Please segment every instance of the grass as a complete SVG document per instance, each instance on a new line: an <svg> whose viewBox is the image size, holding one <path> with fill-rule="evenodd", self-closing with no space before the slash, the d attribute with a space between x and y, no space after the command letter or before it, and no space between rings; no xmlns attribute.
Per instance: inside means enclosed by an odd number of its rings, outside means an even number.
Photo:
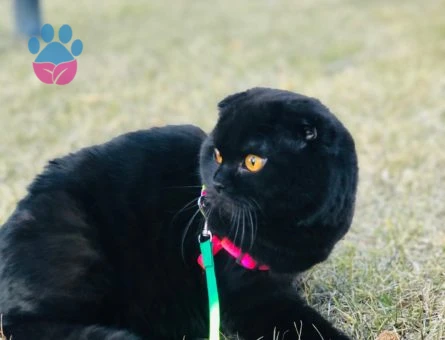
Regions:
<svg viewBox="0 0 445 340"><path fill-rule="evenodd" d="M59 27L66 22L73 27L74 37L84 40L84 53L78 58L79 68L75 81L64 87L42 85L33 74L26 41L13 36L9 2L0 2L0 65L0 222L4 222L25 192L26 186L49 159L90 144L102 142L122 132L163 124L194 123L210 130L216 119L215 103L228 94L258 85L289 89L319 98L339 116L355 137L360 161L360 185L355 219L351 230L327 262L311 270L305 281L305 293L311 303L356 339L375 339L383 330L395 331L404 339L445 339L445 20L445 2L438 0L377 0L373 1L331 0L192 1L158 2L144 0L95 2L87 0L67 1L43 1L45 21Z"/></svg>

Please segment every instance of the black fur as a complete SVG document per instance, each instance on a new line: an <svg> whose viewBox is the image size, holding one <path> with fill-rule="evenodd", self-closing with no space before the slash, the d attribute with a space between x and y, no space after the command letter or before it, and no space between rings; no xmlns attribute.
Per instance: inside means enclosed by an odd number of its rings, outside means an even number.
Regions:
<svg viewBox="0 0 445 340"><path fill-rule="evenodd" d="M51 162L43 173L29 186L29 192L0 231L0 307L6 335L12 335L14 340L45 339L161 339L204 338L208 333L208 317L205 278L196 261L199 251L197 238L204 220L195 207L202 182L207 186L206 209L211 230L220 236L227 236L257 259L272 268L266 272L246 270L224 253L215 257L221 304L223 333L245 339L272 338L275 328L288 339L296 339L298 328L302 340L321 339L349 339L301 300L293 283L297 274L326 259L336 242L347 232L352 219L357 181L357 162L352 138L339 121L317 100L285 91L257 88L228 97L219 104L220 119L208 138L199 128L191 126L169 126L125 134L102 145L90 147ZM248 152L267 158L267 163L259 173L251 173L239 166ZM214 159L214 147L219 149L224 158L219 166ZM215 181L225 188L214 189Z"/></svg>

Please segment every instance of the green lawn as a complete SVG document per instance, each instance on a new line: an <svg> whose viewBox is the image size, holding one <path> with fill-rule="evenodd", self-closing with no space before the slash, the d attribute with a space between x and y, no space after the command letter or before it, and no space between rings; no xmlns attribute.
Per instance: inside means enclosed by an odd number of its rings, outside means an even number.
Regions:
<svg viewBox="0 0 445 340"><path fill-rule="evenodd" d="M259 85L287 89L318 97L337 114L355 137L360 161L360 185L355 220L350 232L338 246L328 261L311 270L306 280L305 291L309 301L356 339L374 339L384 330L394 330L404 339L445 339L445 2L440 0L356 0L289 1L273 0L177 1L119 0L97 1L86 0L66 1L44 0L45 21L59 27L66 22L73 27L74 37L84 40L84 52L78 59L78 73L73 83L62 87L41 84L33 74L31 63L34 57L27 51L27 42L13 36L10 1L0 1L0 123L0 222L4 222L24 193L26 186L48 160L87 145L102 142L122 132L170 123L195 123L209 130L216 121L216 102L230 93Z"/></svg>

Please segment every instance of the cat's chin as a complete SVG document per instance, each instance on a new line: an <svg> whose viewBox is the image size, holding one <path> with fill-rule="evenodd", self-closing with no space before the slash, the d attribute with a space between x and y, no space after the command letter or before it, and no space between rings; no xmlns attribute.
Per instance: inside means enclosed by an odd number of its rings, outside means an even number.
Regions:
<svg viewBox="0 0 445 340"><path fill-rule="evenodd" d="M241 235L241 231L234 232L233 227L230 223L230 217L220 213L211 215L208 221L210 231L216 236L220 238L227 238L239 248L241 249L242 253L247 253L260 263L268 266L272 272L283 274L295 274L300 273L310 268L316 263L320 262L320 260L306 259L302 259L298 251L291 247L285 246L271 241L270 239L262 238L258 235L252 240L251 236L246 233L242 239Z"/></svg>
<svg viewBox="0 0 445 340"><path fill-rule="evenodd" d="M228 238L238 246L240 246L239 242L234 242L232 233L232 227L228 222L229 218L222 218L222 216L224 216L224 210L222 215L221 210L217 213L219 214L213 213L209 217L208 222L209 230L214 234L221 238L226 237Z"/></svg>
<svg viewBox="0 0 445 340"><path fill-rule="evenodd" d="M208 223L209 229L213 234L221 239L226 237L244 253L248 253L256 260L261 263L270 267L271 271L278 273L283 273L292 274L301 272L311 267L314 263L302 263L301 259L292 242L287 239L282 242L278 239L274 241L272 237L261 236L258 230L254 230L250 219L245 219L243 231L242 223L236 222L240 213L233 210L236 202L224 194L220 194L210 191L206 199L206 210L210 213L208 217ZM256 221L258 224L256 229L260 228L271 229L263 224L269 224L265 221ZM238 231L235 230L238 224Z"/></svg>

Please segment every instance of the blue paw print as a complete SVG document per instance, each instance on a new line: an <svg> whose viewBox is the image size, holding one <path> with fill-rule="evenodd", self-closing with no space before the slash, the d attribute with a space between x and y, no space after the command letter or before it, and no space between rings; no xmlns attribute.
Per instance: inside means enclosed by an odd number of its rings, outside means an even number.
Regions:
<svg viewBox="0 0 445 340"><path fill-rule="evenodd" d="M33 54L38 54L34 62L50 62L56 65L73 60L82 53L83 48L83 44L81 40L77 39L72 42L70 51L63 45L69 43L72 38L72 30L70 26L65 24L59 30L58 34L60 42L54 41L54 28L49 24L45 24L41 30L42 40L48 44L40 51L40 41L35 37L30 38L28 45L29 51Z"/></svg>

